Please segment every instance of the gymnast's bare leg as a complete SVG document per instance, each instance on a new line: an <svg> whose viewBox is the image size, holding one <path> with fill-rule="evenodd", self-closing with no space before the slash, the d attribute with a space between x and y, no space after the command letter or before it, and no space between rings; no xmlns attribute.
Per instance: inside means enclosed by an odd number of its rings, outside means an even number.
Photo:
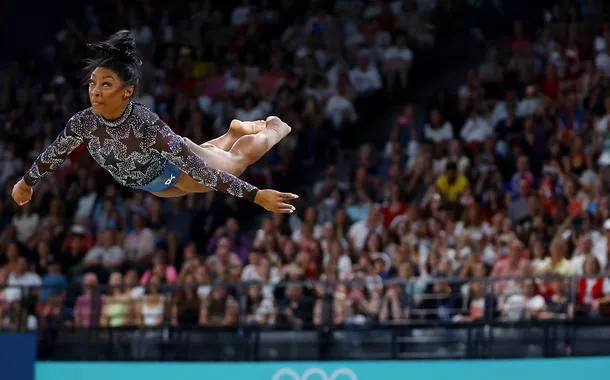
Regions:
<svg viewBox="0 0 610 380"><path fill-rule="evenodd" d="M225 151L229 151L237 140L243 136L257 133L263 130L266 126L266 120L248 121L233 120L230 125L229 129L226 133L219 137L199 145L202 147L212 145Z"/></svg>
<svg viewBox="0 0 610 380"><path fill-rule="evenodd" d="M257 161L282 139L290 133L291 129L288 125L275 116L267 117L265 126L258 131L253 134L241 135L232 145L228 151L224 150L236 135L231 133L231 130L221 137L199 145L185 138L185 140L193 152L197 154L209 167L225 171L237 176L241 175L248 167ZM167 198L180 196L190 193L198 193L210 191L208 187L202 185L183 172L178 182L173 188L160 192L155 193L156 196Z"/></svg>

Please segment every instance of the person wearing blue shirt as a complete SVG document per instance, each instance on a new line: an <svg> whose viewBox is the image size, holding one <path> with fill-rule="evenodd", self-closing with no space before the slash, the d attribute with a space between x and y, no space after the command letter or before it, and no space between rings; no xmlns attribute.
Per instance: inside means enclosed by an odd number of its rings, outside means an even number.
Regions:
<svg viewBox="0 0 610 380"><path fill-rule="evenodd" d="M48 267L48 272L42 279L42 288L40 296L40 301L43 303L48 302L51 298L61 296L67 287L68 285L67 281L64 276L61 272L61 265L57 262L51 262Z"/></svg>

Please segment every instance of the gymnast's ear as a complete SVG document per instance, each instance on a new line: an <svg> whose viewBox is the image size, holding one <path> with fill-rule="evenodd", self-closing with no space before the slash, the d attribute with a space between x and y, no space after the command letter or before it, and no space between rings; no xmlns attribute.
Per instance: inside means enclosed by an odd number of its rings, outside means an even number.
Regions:
<svg viewBox="0 0 610 380"><path fill-rule="evenodd" d="M125 89L123 97L125 99L130 99L134 92L134 86L132 85L128 86Z"/></svg>

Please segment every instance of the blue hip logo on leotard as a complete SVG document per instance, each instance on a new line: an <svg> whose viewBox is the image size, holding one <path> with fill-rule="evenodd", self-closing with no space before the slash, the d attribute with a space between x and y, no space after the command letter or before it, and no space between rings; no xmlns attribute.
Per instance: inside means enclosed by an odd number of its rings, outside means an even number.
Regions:
<svg viewBox="0 0 610 380"><path fill-rule="evenodd" d="M174 179L176 179L176 177L172 174L171 173L170 178L165 181L165 185L171 185Z"/></svg>

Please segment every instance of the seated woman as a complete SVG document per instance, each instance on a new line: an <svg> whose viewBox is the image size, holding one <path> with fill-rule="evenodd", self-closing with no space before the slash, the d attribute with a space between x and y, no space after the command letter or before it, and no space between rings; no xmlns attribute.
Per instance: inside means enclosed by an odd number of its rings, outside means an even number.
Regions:
<svg viewBox="0 0 610 380"><path fill-rule="evenodd" d="M187 327L193 327L198 325L201 312L202 301L197 292L197 285L193 274L187 274L182 278L178 292L173 302L172 309L172 324L176 326Z"/></svg>
<svg viewBox="0 0 610 380"><path fill-rule="evenodd" d="M275 306L272 298L266 297L263 292L261 284L254 283L249 285L248 290L245 307L246 321L249 324L260 326L262 327L267 326L272 326L275 322Z"/></svg>
<svg viewBox="0 0 610 380"><path fill-rule="evenodd" d="M568 289L569 284L566 279L558 279L551 284L550 289L551 287L554 291L548 298L546 311L540 315L540 319L560 319L571 318L574 313L574 304L572 301L573 297L571 297Z"/></svg>
<svg viewBox="0 0 610 380"><path fill-rule="evenodd" d="M107 294L104 298L103 303L103 307L100 319L100 325L103 327L118 327L127 325L131 323L131 316L132 304L128 293L124 291L123 277L120 272L114 272L110 275Z"/></svg>
<svg viewBox="0 0 610 380"><path fill-rule="evenodd" d="M162 277L155 272L151 277L145 294L139 302L137 307L135 309L135 319L138 325L146 327L157 327L163 324L166 318L166 299L165 295L161 293Z"/></svg>
<svg viewBox="0 0 610 380"><path fill-rule="evenodd" d="M229 326L233 326L237 323L239 306L235 299L229 294L226 287L219 285L214 285L208 298L204 304L200 318L200 325L212 327Z"/></svg>
<svg viewBox="0 0 610 380"><path fill-rule="evenodd" d="M610 280L602 276L599 262L595 256L588 256L583 263L583 277L579 279L576 304L577 304L576 314L582 316L610 315Z"/></svg>
<svg viewBox="0 0 610 380"><path fill-rule="evenodd" d="M461 315L457 315L452 319L455 321L474 321L493 318L496 310L496 302L494 297L485 293L485 282L481 281L477 281L470 284L467 303L467 312Z"/></svg>
<svg viewBox="0 0 610 380"><path fill-rule="evenodd" d="M153 272L157 271L164 274L164 278L169 285L174 284L177 280L178 275L176 269L171 265L167 264L166 259L166 255L162 253L159 253L154 256L153 261L153 268L146 271L143 275L140 281L140 285L146 285L149 281Z"/></svg>

